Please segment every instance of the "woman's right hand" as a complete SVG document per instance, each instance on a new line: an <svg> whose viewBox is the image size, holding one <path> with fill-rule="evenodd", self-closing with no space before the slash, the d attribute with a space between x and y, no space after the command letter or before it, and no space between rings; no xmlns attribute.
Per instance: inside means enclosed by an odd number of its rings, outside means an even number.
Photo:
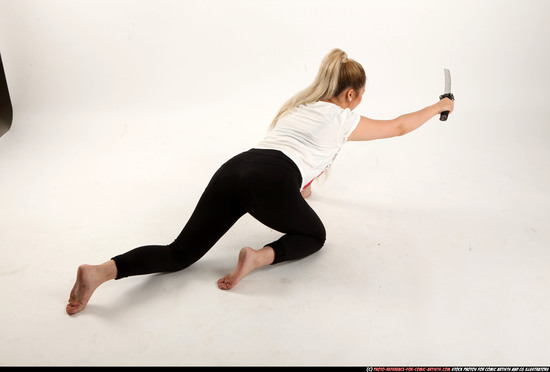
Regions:
<svg viewBox="0 0 550 372"><path fill-rule="evenodd" d="M438 102L439 107L438 108L439 113L446 111L449 111L449 115L454 109L454 101L448 98L444 98Z"/></svg>

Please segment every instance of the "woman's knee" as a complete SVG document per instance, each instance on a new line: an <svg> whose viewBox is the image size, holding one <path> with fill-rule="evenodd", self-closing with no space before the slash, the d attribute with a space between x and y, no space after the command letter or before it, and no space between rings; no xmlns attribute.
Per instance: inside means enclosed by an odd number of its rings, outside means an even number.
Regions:
<svg viewBox="0 0 550 372"><path fill-rule="evenodd" d="M326 231L326 230L323 224L321 224L316 235L316 239L319 241L320 245L319 250L325 244L327 236Z"/></svg>
<svg viewBox="0 0 550 372"><path fill-rule="evenodd" d="M315 238L317 244L315 245L314 252L316 252L320 250L325 245L326 239L326 234Z"/></svg>

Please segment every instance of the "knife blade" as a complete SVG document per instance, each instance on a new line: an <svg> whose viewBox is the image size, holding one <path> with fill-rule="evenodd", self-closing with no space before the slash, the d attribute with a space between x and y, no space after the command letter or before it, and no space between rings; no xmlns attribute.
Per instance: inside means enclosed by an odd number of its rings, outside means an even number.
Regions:
<svg viewBox="0 0 550 372"><path fill-rule="evenodd" d="M445 68L444 70L445 82L444 90L444 94L439 97L440 99L449 98L454 101L454 96L451 92L451 79L450 70ZM449 111L444 111L440 113L440 120L442 121L446 121L448 117L449 113Z"/></svg>

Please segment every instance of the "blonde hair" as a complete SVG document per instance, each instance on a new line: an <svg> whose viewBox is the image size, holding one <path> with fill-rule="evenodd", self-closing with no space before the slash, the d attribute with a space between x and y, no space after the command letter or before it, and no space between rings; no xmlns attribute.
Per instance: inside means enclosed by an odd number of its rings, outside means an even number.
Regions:
<svg viewBox="0 0 550 372"><path fill-rule="evenodd" d="M274 128L281 117L287 114L300 105L329 99L337 96L347 89L354 89L357 93L366 84L366 76L363 67L358 62L348 58L346 53L340 49L336 48L326 55L322 62L317 75L314 81L310 86L296 94L283 105L271 124L270 129Z"/></svg>

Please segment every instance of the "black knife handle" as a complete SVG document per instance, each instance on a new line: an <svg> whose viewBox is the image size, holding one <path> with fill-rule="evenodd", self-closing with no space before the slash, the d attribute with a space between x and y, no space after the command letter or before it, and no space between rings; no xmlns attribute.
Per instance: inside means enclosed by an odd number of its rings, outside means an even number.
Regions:
<svg viewBox="0 0 550 372"><path fill-rule="evenodd" d="M448 117L449 113L449 111L444 111L440 113L440 121L446 121ZM440 99L441 100L445 98L448 98L454 101L454 95L451 93L448 93L444 94L439 97Z"/></svg>

